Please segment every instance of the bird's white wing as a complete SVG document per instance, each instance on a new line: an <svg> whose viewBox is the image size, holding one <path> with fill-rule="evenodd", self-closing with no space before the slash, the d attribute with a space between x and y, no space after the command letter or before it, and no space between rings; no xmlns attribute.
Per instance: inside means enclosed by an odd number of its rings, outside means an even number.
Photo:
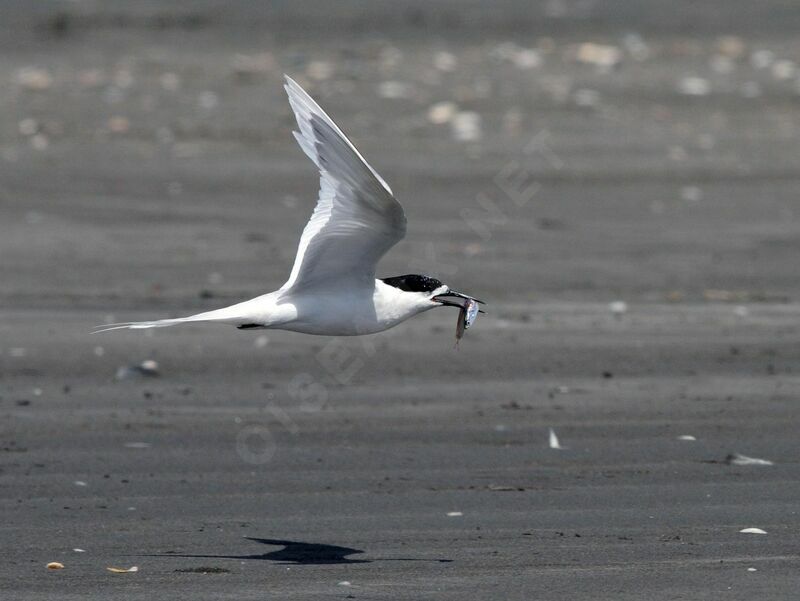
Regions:
<svg viewBox="0 0 800 601"><path fill-rule="evenodd" d="M294 134L303 151L318 166L320 173L320 189L318 202L312 216L302 234L292 271L282 290L296 290L337 283L348 286L373 285L376 264L383 255L406 234L406 221L403 209L384 180L371 168L344 134L319 106L297 83L287 76L285 88L299 127Z"/></svg>

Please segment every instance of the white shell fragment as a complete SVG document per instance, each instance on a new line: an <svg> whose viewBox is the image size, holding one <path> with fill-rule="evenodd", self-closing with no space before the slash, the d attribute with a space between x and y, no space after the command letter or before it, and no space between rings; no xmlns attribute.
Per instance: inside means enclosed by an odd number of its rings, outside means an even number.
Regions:
<svg viewBox="0 0 800 601"><path fill-rule="evenodd" d="M573 100L578 106L585 107L592 107L597 105L600 100L600 94L595 90L583 88L575 91L573 95Z"/></svg>
<svg viewBox="0 0 800 601"><path fill-rule="evenodd" d="M697 440L695 436L689 435L681 435L677 437L677 440L686 441L695 441Z"/></svg>
<svg viewBox="0 0 800 601"><path fill-rule="evenodd" d="M145 374L154 376L158 374L159 367L157 362L151 359L142 361L139 367L141 371Z"/></svg>
<svg viewBox="0 0 800 601"><path fill-rule="evenodd" d="M734 307L733 311L736 316L739 317L744 318L749 316L749 310L746 306L742 305L737 305L739 306Z"/></svg>
<svg viewBox="0 0 800 601"><path fill-rule="evenodd" d="M619 316L625 314L628 310L628 304L624 301L619 300L609 303L609 309L613 315Z"/></svg>
<svg viewBox="0 0 800 601"><path fill-rule="evenodd" d="M434 124L444 124L450 122L457 113L458 111L458 106L452 102L444 101L432 105L428 110L427 117L430 122Z"/></svg>
<svg viewBox="0 0 800 601"><path fill-rule="evenodd" d="M32 118L26 118L19 121L18 126L18 130L21 135L28 136L32 136L39 132L39 124L37 120Z"/></svg>
<svg viewBox="0 0 800 601"><path fill-rule="evenodd" d="M758 528L754 528L750 527L752 528L746 528L739 531L740 533L757 534L767 534L767 532L762 529Z"/></svg>
<svg viewBox="0 0 800 601"><path fill-rule="evenodd" d="M19 86L26 90L39 91L47 90L53 83L53 77L49 71L43 68L31 67L23 67L16 72L16 81Z"/></svg>
<svg viewBox="0 0 800 601"><path fill-rule="evenodd" d="M775 56L773 52L768 50L755 50L750 57L750 61L752 66L757 69L762 69L770 66L775 61Z"/></svg>
<svg viewBox="0 0 800 601"><path fill-rule="evenodd" d="M132 442L128 442L124 443L124 447L128 448L139 449L144 449L149 448L152 446L150 442L134 441Z"/></svg>
<svg viewBox="0 0 800 601"><path fill-rule="evenodd" d="M399 81L384 81L379 84L378 89L378 93L382 98L391 99L399 99L408 98L413 95L413 87L407 83Z"/></svg>
<svg viewBox="0 0 800 601"><path fill-rule="evenodd" d="M499 60L508 61L514 64L517 68L525 70L536 68L542 65L543 59L539 50L521 47L514 43L508 42L500 44L490 51L491 56Z"/></svg>
<svg viewBox="0 0 800 601"><path fill-rule="evenodd" d="M750 457L736 453L729 456L728 463L734 465L745 466L749 465L768 466L774 465L773 461L757 458Z"/></svg>
<svg viewBox="0 0 800 601"><path fill-rule="evenodd" d="M434 65L439 71L452 72L457 66L457 57L452 53L444 51L440 51L435 54L434 59Z"/></svg>
<svg viewBox="0 0 800 601"><path fill-rule="evenodd" d="M452 511L445 514L449 517L459 517L463 516L463 513L459 511Z"/></svg>
<svg viewBox="0 0 800 601"><path fill-rule="evenodd" d="M595 66L599 68L609 69L617 65L622 60L622 53L620 49L615 46L592 43L583 43L578 48L576 54L576 58L578 62Z"/></svg>
<svg viewBox="0 0 800 601"><path fill-rule="evenodd" d="M150 377L157 377L160 375L159 366L155 360L147 359L136 365L118 368L115 379L122 380L139 376Z"/></svg>
<svg viewBox="0 0 800 601"><path fill-rule="evenodd" d="M561 446L558 438L554 430L551 427L549 430L549 448L559 450L563 450L566 448Z"/></svg>
<svg viewBox="0 0 800 601"><path fill-rule="evenodd" d="M711 91L711 85L708 80L700 77L692 76L687 76L680 80L678 85L678 89L681 94L692 96L707 96Z"/></svg>
<svg viewBox="0 0 800 601"><path fill-rule="evenodd" d="M791 79L795 76L797 69L796 64L790 60L779 60L771 65L771 72L774 78L781 80L787 80Z"/></svg>
<svg viewBox="0 0 800 601"><path fill-rule="evenodd" d="M703 199L703 194L702 189L697 186L689 185L691 186L683 186L680 191L680 195L683 200L694 203L699 202Z"/></svg>
<svg viewBox="0 0 800 601"><path fill-rule="evenodd" d="M453 137L456 141L467 142L472 142L479 141L482 136L481 116L477 112L471 111L462 111L455 114L450 122Z"/></svg>
<svg viewBox="0 0 800 601"><path fill-rule="evenodd" d="M107 571L114 573L133 573L138 572L139 568L137 566L133 566L129 568L110 567L106 567Z"/></svg>

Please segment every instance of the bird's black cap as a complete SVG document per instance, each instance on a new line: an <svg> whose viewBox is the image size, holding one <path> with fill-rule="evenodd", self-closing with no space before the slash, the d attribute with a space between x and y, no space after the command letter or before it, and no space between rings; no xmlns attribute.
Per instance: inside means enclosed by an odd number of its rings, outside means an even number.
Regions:
<svg viewBox="0 0 800 601"><path fill-rule="evenodd" d="M385 278L381 280L386 284L404 291L413 292L432 292L443 285L441 281L437 279L428 276L416 274L409 274L405 275Z"/></svg>

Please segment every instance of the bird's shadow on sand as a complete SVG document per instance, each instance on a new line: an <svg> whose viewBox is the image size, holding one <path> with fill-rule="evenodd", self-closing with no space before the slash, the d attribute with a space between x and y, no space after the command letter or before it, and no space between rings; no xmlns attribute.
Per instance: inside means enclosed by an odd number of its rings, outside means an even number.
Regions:
<svg viewBox="0 0 800 601"><path fill-rule="evenodd" d="M322 565L372 563L374 561L431 561L441 563L448 563L452 561L448 559L391 558L370 560L364 559L351 559L350 556L364 553L363 550L334 545L313 543L287 540L245 537L246 540L273 546L280 546L284 548L261 554L237 555L220 555L168 553L149 555L151 557L170 557L216 559L251 560L263 560L276 562L281 564L302 565Z"/></svg>

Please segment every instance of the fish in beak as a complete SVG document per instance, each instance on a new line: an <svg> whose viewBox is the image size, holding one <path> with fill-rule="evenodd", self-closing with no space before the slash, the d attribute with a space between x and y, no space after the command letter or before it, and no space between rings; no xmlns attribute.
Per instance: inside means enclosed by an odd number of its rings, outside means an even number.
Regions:
<svg viewBox="0 0 800 601"><path fill-rule="evenodd" d="M465 332L475 321L479 313L485 313L480 308L479 304L486 304L480 300L458 292L449 290L446 292L435 296L430 299L444 306L453 306L459 308L456 331L456 346L463 336Z"/></svg>
<svg viewBox="0 0 800 601"><path fill-rule="evenodd" d="M430 299L445 306L452 306L460 308L464 307L467 302L471 301L482 304L486 304L485 302L456 291L449 290L446 292L435 296ZM479 310L481 314L486 312Z"/></svg>

